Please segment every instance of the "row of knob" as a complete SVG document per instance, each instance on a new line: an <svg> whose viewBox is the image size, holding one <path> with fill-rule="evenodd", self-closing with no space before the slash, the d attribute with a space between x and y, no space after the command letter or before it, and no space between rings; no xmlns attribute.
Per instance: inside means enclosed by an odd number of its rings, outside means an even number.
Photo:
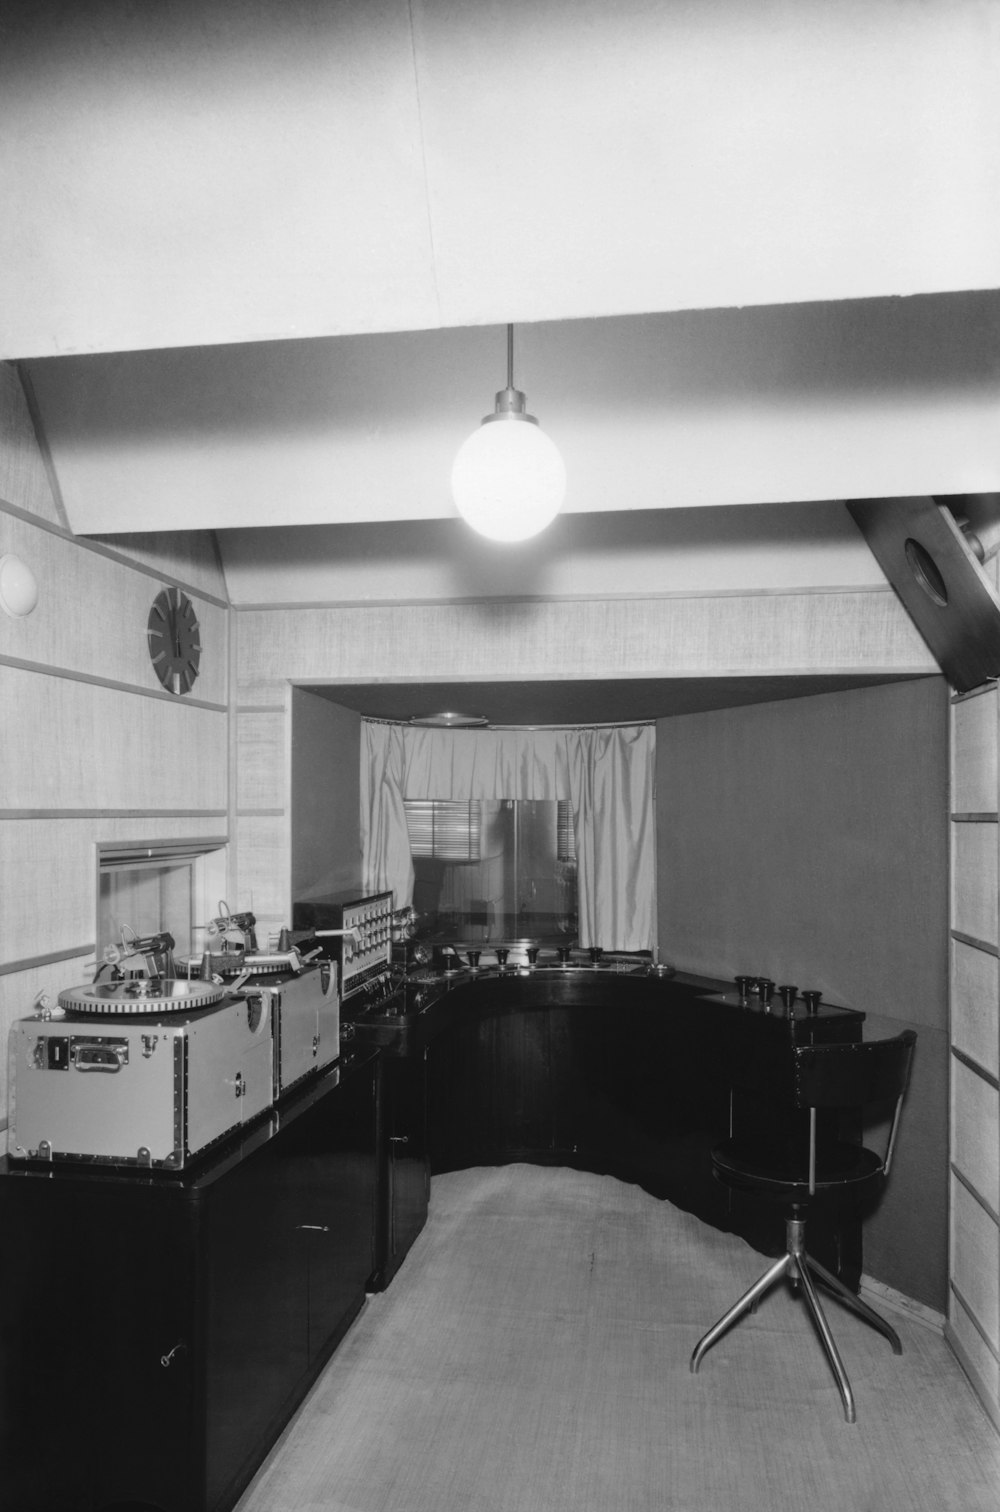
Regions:
<svg viewBox="0 0 1000 1512"><path fill-rule="evenodd" d="M458 951L453 947L447 947L444 957L444 970L451 971L462 969L462 960ZM495 958L498 965L503 968L508 962L511 946L490 947L490 952ZM529 966L536 965L541 947L535 946L517 947L522 949ZM465 953L470 967L474 970L478 967L483 951L478 949L470 949ZM596 965L603 956L603 947L595 946L588 949L589 960ZM560 964L568 964L571 959L571 947L558 947L557 953Z"/></svg>
<svg viewBox="0 0 1000 1512"><path fill-rule="evenodd" d="M764 977L740 976L734 978L742 1002L746 1003L755 998L765 1005L770 1004L776 990L787 1010L791 1010L796 1000L800 995L798 986L789 984L776 986L774 980ZM821 991L809 989L800 992L808 1014L816 1014L822 997Z"/></svg>

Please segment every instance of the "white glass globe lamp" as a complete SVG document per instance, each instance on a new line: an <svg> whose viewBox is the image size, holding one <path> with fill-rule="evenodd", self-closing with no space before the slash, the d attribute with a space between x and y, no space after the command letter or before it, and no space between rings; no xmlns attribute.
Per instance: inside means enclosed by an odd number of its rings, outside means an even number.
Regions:
<svg viewBox="0 0 1000 1512"><path fill-rule="evenodd" d="M508 386L496 395L496 409L460 447L452 468L452 494L460 515L479 533L498 542L514 542L528 539L546 529L563 505L566 488L565 466L558 449L525 408L525 395L513 386L513 326L508 326Z"/></svg>

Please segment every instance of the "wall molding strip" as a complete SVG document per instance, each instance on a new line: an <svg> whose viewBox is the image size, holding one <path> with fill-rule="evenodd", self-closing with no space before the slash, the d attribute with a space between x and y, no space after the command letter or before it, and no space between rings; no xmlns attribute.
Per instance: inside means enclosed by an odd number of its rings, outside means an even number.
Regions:
<svg viewBox="0 0 1000 1512"><path fill-rule="evenodd" d="M981 1079L986 1082L995 1090L1000 1091L1000 1081L997 1076L985 1068L959 1048L954 1045L950 1047L952 1056Z"/></svg>
<svg viewBox="0 0 1000 1512"><path fill-rule="evenodd" d="M287 811L283 808L237 808L235 811L237 817L241 818L248 817L252 818L263 817L273 817L284 818Z"/></svg>
<svg viewBox="0 0 1000 1512"><path fill-rule="evenodd" d="M96 948L94 941L80 946L0 964L0 976L15 974L61 961L94 955Z"/></svg>
<svg viewBox="0 0 1000 1512"><path fill-rule="evenodd" d="M950 933L952 939L975 949L994 956L1000 956L1000 946L972 936L958 930L952 929Z"/></svg>
<svg viewBox="0 0 1000 1512"><path fill-rule="evenodd" d="M992 679L968 691L951 695L951 704L956 704L979 697L987 693L995 691L997 684L997 679Z"/></svg>
<svg viewBox="0 0 1000 1512"><path fill-rule="evenodd" d="M991 1219L996 1224L1000 1227L1000 1216L952 1160L950 1164L951 1171L955 1178Z"/></svg>
<svg viewBox="0 0 1000 1512"><path fill-rule="evenodd" d="M933 1329L939 1334L943 1333L947 1321L944 1314L921 1303L894 1288L864 1273L860 1277L860 1292L865 1299L892 1309L910 1319Z"/></svg>
<svg viewBox="0 0 1000 1512"><path fill-rule="evenodd" d="M433 598L348 600L340 599L294 602L252 602L231 604L234 613L308 611L325 610L457 607L500 602L507 604L617 602L701 599L807 597L863 594L892 595L894 591L888 585L864 584L865 585L811 586L780 588L693 590L675 590L658 593L646 591L627 593L467 596ZM913 675L936 675L921 667Z"/></svg>
<svg viewBox="0 0 1000 1512"><path fill-rule="evenodd" d="M173 586L181 589L190 596L224 609L232 607L228 601L200 587L140 562L99 542L75 534L70 530L0 498L0 512L9 514L25 523L70 542L77 546L103 557L166 586Z"/></svg>
<svg viewBox="0 0 1000 1512"><path fill-rule="evenodd" d="M33 673L97 686L134 695L198 708L224 714L228 713L228 705L184 695L180 698L163 690L155 690L128 683L70 669L8 656L0 654L0 665Z"/></svg>
<svg viewBox="0 0 1000 1512"><path fill-rule="evenodd" d="M227 810L220 809L85 808L81 809L29 808L0 809L0 820L55 820L100 818L105 819L149 819L153 820L183 818L201 819L208 818L227 818Z"/></svg>
<svg viewBox="0 0 1000 1512"><path fill-rule="evenodd" d="M287 710L285 704L235 704L234 711L237 715L247 714L251 715L260 714L285 714ZM327 686L328 684L322 683L318 686Z"/></svg>
<svg viewBox="0 0 1000 1512"><path fill-rule="evenodd" d="M953 813L950 817L953 822L971 824L998 823L998 813L985 811L983 812L973 812Z"/></svg>

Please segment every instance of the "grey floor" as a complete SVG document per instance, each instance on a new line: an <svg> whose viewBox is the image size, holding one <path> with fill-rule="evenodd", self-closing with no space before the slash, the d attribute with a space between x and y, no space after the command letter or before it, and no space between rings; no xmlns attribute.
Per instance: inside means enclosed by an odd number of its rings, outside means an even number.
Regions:
<svg viewBox="0 0 1000 1512"><path fill-rule="evenodd" d="M999 1512L1000 1439L936 1328L894 1313L904 1355L831 1301L827 1309L857 1397L858 1424L848 1425L818 1340L789 1290L783 1288L709 1353L697 1377L688 1372L689 1353L704 1330L764 1268L764 1260L741 1241L610 1177L521 1165L468 1171L434 1178L429 1224L387 1292L371 1299L238 1506L238 1512L656 1512L779 1512L806 1507L813 1512Z"/></svg>

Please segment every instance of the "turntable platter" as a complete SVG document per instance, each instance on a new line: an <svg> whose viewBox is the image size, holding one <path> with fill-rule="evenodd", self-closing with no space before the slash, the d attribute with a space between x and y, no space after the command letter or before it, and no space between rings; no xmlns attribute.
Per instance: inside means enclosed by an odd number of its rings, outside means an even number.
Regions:
<svg viewBox="0 0 1000 1512"><path fill-rule="evenodd" d="M295 951L272 953L238 953L234 952L208 953L208 966L213 975L231 979L248 973L255 976L300 970L303 962ZM204 966L204 955L193 955L187 958L181 957L178 963L182 969L196 973Z"/></svg>
<svg viewBox="0 0 1000 1512"><path fill-rule="evenodd" d="M219 1003L225 990L218 984L196 980L136 978L121 982L88 984L60 991L58 1002L63 1009L79 1013L95 1015L150 1015L201 1009Z"/></svg>

